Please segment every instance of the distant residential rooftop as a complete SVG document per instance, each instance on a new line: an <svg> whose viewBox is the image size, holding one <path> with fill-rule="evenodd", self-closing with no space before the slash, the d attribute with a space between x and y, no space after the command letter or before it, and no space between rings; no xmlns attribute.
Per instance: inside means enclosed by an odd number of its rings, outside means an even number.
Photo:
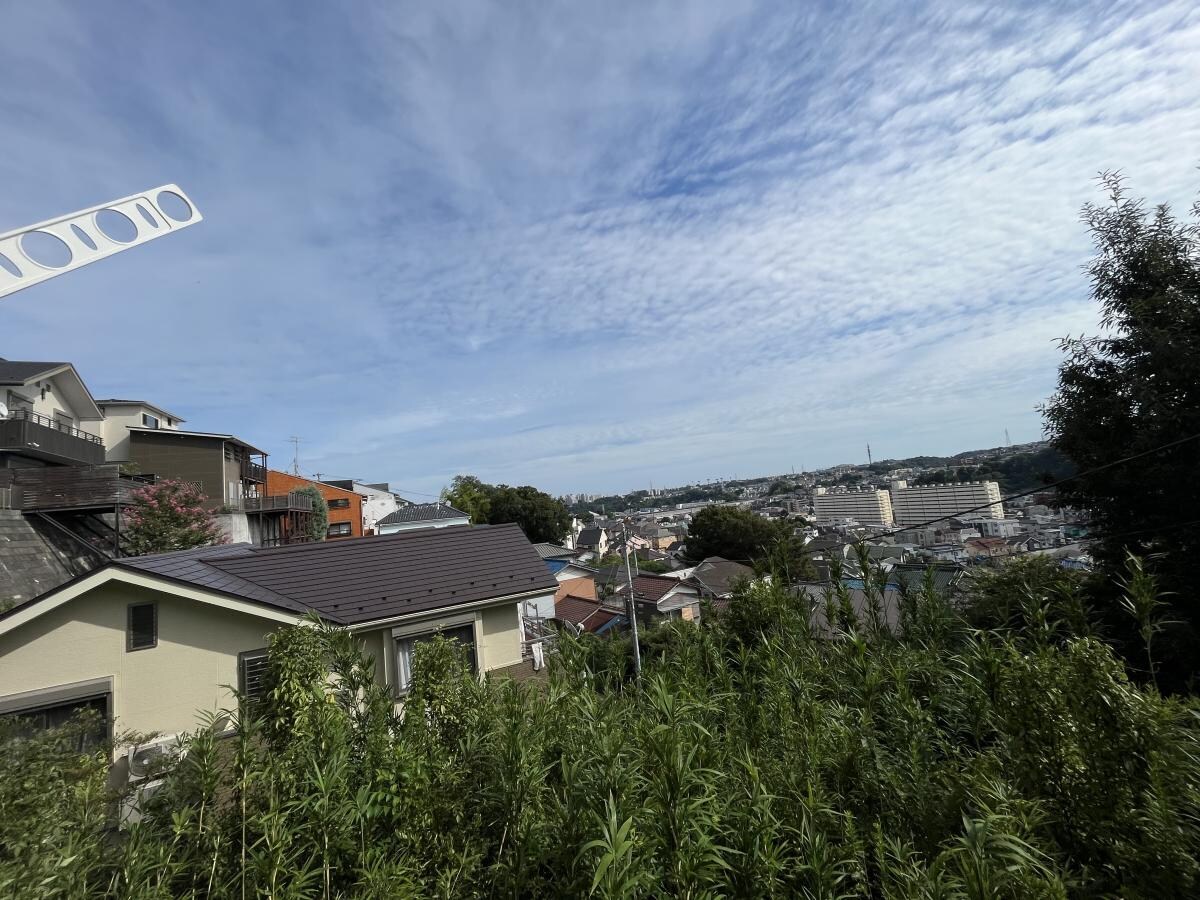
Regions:
<svg viewBox="0 0 1200 900"><path fill-rule="evenodd" d="M400 508L379 520L378 525L398 524L425 521L434 521L446 519L470 518L469 514L444 503L428 503L424 504L415 504Z"/></svg>

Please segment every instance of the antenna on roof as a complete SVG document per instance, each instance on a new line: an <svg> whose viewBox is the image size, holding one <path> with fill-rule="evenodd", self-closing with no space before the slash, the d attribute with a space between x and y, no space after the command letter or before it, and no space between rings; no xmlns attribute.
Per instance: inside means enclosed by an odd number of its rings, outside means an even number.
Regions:
<svg viewBox="0 0 1200 900"><path fill-rule="evenodd" d="M298 476L300 475L300 471L298 455L298 450L301 438L297 436L291 436L288 440L294 445L294 453L292 469L292 474Z"/></svg>

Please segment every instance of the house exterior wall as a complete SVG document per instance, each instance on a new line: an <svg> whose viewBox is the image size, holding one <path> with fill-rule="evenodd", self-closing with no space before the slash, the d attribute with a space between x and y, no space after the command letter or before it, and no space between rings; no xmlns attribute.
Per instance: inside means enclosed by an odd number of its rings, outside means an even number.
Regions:
<svg viewBox="0 0 1200 900"><path fill-rule="evenodd" d="M350 523L350 534L345 537L362 537L363 530L362 497L358 493L276 470L267 470L266 492L267 496L285 495L293 491L311 486L316 488L327 503L332 500L346 500L350 503L347 508L330 508L328 512L329 522L331 526L337 523Z"/></svg>
<svg viewBox="0 0 1200 900"><path fill-rule="evenodd" d="M238 685L238 653L265 647L267 635L279 625L268 620L133 585L109 582L0 636L0 696L111 676L113 684L112 708L117 736L126 731L172 733L196 728L198 711L215 711L232 706L234 698L223 685ZM127 605L152 601L157 603L158 643L154 648L127 651Z"/></svg>
<svg viewBox="0 0 1200 900"><path fill-rule="evenodd" d="M285 624L159 590L115 581L102 584L0 636L0 704L15 695L105 678L112 679L111 711L115 718L114 736L127 732L170 734L196 729L200 712L213 712L232 707L235 699L226 686L238 686L238 653L265 648L269 634ZM378 683L392 684L394 628L424 631L473 621L481 673L522 663L519 600L469 610L429 613L354 633L373 660ZM126 649L128 605L156 602L158 646L133 652Z"/></svg>
<svg viewBox="0 0 1200 900"><path fill-rule="evenodd" d="M124 404L107 404L101 407L104 417L100 434L105 443L107 462L122 462L130 460L130 427L143 427L143 414L150 414L160 421L159 430L178 430L178 421L145 406Z"/></svg>
<svg viewBox="0 0 1200 900"><path fill-rule="evenodd" d="M169 440L132 431L129 435L129 461L136 463L141 474L153 474L165 479L181 480L197 483L208 499L204 506L209 509L215 509L228 503L228 481L221 439L184 434L173 435Z"/></svg>
<svg viewBox="0 0 1200 900"><path fill-rule="evenodd" d="M362 496L362 510L363 530L364 534L375 534L379 520L396 511L401 507L401 503L394 493L376 488L363 484L355 483L354 490Z"/></svg>
<svg viewBox="0 0 1200 900"><path fill-rule="evenodd" d="M85 421L80 419L80 410L75 409L67 400L61 386L61 379L58 375L50 378L24 386L15 386L0 388L0 401L6 402L10 407L21 406L29 406L35 414L53 419L56 413L62 413L71 417L71 426L101 437L101 421L91 420ZM9 397L10 392L20 402L15 405ZM48 387L43 391L39 384L43 384Z"/></svg>

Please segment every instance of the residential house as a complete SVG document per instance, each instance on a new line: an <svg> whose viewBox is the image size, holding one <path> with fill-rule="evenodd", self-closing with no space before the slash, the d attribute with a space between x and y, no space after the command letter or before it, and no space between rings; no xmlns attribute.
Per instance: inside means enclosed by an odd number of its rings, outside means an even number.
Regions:
<svg viewBox="0 0 1200 900"><path fill-rule="evenodd" d="M377 527L380 520L404 507L411 505L409 501L390 490L388 483L363 483L349 479L327 480L323 482L328 485L357 493L361 496L362 516L362 535L369 535L377 533Z"/></svg>
<svg viewBox="0 0 1200 900"><path fill-rule="evenodd" d="M302 622L310 613L352 632L375 661L375 677L401 702L410 685L413 648L438 633L460 641L476 671L525 675L532 669L522 641L520 605L530 598L552 600L557 584L516 524L484 528L430 529L361 539L265 548L239 544L115 560L0 615L0 714L25 714L46 722L59 721L82 706L100 710L113 737L128 731L173 734L196 727L198 713L214 713L234 703L226 686L237 685L252 698L261 690L267 640L273 631Z"/></svg>
<svg viewBox="0 0 1200 900"><path fill-rule="evenodd" d="M597 558L603 557L609 548L609 537L605 529L595 525L585 526L575 538L575 547L580 550L585 550L593 552Z"/></svg>
<svg viewBox="0 0 1200 900"><path fill-rule="evenodd" d="M453 507L446 503L413 504L403 507L377 521L376 528L379 534L390 534L400 531L470 525L470 515Z"/></svg>
<svg viewBox="0 0 1200 900"><path fill-rule="evenodd" d="M671 618L679 617L689 621L699 617L700 588L688 581L651 574L641 574L632 578L633 596L637 603L639 616L646 615L653 619L658 617ZM629 596L629 581L614 583L614 594L623 601Z"/></svg>
<svg viewBox="0 0 1200 900"><path fill-rule="evenodd" d="M105 462L105 449L101 429L103 414L72 364L64 362L15 361L0 358L0 469L28 467L96 465ZM7 486L0 482L0 491Z"/></svg>
<svg viewBox="0 0 1200 900"><path fill-rule="evenodd" d="M103 414L102 433L106 448L106 461L124 463L131 460L130 428L141 428L177 431L185 420L178 416L144 400L103 399L95 402Z"/></svg>
<svg viewBox="0 0 1200 900"><path fill-rule="evenodd" d="M576 559L578 555L577 551L552 543L542 542L534 544L534 548L545 562L549 571L556 575L560 571L569 567Z"/></svg>
<svg viewBox="0 0 1200 900"><path fill-rule="evenodd" d="M267 470L266 490L267 496L290 496L305 488L315 488L325 501L328 509L327 540L363 536L362 496L356 492L277 470Z"/></svg>
<svg viewBox="0 0 1200 900"><path fill-rule="evenodd" d="M689 578L698 586L700 596L710 599L728 600L739 583L753 578L753 570L748 566L719 557L713 556L705 559L695 566Z"/></svg>
<svg viewBox="0 0 1200 900"><path fill-rule="evenodd" d="M188 431L160 427L124 426L128 444L127 462L135 464L139 473L161 479L181 480L194 483L206 496L205 508L244 510L247 497L259 498L264 496L267 477L266 452L231 434Z"/></svg>

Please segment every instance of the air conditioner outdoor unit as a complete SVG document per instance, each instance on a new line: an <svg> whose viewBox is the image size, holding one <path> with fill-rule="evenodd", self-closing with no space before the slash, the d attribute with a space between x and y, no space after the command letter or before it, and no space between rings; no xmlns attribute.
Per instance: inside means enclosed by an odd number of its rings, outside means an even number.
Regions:
<svg viewBox="0 0 1200 900"><path fill-rule="evenodd" d="M126 753L128 780L131 790L122 803L120 819L122 824L127 825L141 821L146 815L145 809L147 802L166 785L164 776L179 760L184 753L178 735L167 735L146 743L131 746Z"/></svg>

